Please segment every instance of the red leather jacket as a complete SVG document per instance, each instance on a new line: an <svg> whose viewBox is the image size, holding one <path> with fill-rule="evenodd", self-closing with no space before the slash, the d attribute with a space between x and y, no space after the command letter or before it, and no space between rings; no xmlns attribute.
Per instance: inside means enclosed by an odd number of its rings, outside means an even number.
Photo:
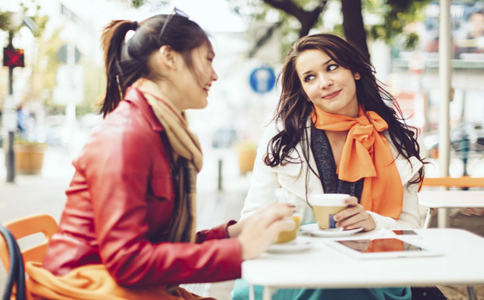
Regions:
<svg viewBox="0 0 484 300"><path fill-rule="evenodd" d="M119 284L132 285L171 284L220 281L238 278L241 274L242 252L238 239L227 239L227 228L233 221L215 228L197 233L197 244L166 242L168 225L175 199L167 147L162 137L163 129L146 100L138 90L130 88L125 98L92 134L74 164L76 171L66 193L67 200L60 222L58 231L49 244L43 266L56 275L63 275L74 268L89 264L105 264L110 273Z"/></svg>

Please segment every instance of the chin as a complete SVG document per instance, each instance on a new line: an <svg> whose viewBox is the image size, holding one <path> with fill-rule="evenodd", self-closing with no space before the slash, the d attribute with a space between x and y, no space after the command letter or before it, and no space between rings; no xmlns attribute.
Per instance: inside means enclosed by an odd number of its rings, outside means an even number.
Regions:
<svg viewBox="0 0 484 300"><path fill-rule="evenodd" d="M194 109L203 109L207 107L208 106L208 102L206 99L202 101L195 106L195 105L191 108Z"/></svg>
<svg viewBox="0 0 484 300"><path fill-rule="evenodd" d="M202 102L201 101L201 105L200 108L202 109L207 107L208 106L208 102L207 98L204 98Z"/></svg>

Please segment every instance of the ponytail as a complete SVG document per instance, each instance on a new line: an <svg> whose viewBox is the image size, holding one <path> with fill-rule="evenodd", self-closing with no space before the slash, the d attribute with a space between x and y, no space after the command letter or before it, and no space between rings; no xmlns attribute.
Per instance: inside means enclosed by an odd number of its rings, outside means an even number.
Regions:
<svg viewBox="0 0 484 300"><path fill-rule="evenodd" d="M132 27L132 22L123 20L115 20L105 27L101 40L104 54L105 68L107 83L106 91L102 103L101 113L105 116L117 107L118 103L121 101L125 91L125 88L122 84L122 80L123 74L121 66L121 58L122 50L126 34Z"/></svg>

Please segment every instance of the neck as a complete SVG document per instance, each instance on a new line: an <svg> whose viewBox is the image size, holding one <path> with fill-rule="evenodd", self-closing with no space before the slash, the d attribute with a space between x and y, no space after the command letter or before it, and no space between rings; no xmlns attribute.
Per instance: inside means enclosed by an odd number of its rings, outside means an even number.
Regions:
<svg viewBox="0 0 484 300"><path fill-rule="evenodd" d="M352 107L348 110L348 112L343 115L346 115L348 117L355 118L359 117L360 107L361 106L357 105Z"/></svg>
<svg viewBox="0 0 484 300"><path fill-rule="evenodd" d="M161 98L165 101L170 102L180 113L184 111L184 109L182 105L182 99L181 94L182 94L171 81L167 80L155 80L149 79L158 86L158 95L154 95Z"/></svg>

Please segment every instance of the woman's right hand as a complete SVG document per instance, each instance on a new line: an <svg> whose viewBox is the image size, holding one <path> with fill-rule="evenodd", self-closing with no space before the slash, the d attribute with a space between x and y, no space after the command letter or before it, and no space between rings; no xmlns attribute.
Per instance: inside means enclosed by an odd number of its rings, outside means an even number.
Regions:
<svg viewBox="0 0 484 300"><path fill-rule="evenodd" d="M245 220L244 225L238 238L242 246L242 256L243 260L253 259L256 258L268 248L275 240L280 231L286 231L294 229L295 224L292 220L287 218L291 216L296 210L295 206L291 204L272 203L263 208Z"/></svg>

